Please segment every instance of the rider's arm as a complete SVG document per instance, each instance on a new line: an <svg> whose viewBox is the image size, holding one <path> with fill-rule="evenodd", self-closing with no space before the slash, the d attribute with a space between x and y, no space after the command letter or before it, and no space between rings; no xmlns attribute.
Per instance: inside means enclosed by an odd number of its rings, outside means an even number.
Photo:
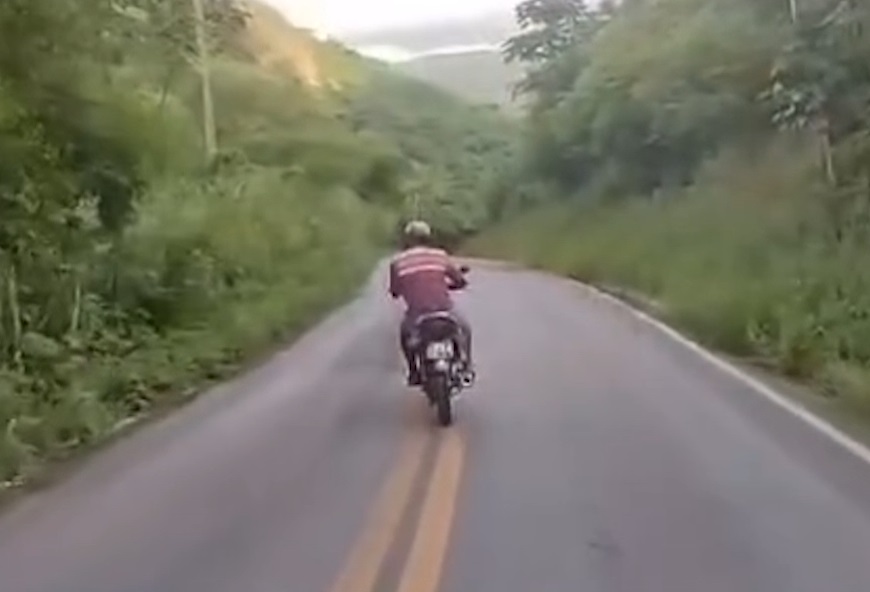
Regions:
<svg viewBox="0 0 870 592"><path fill-rule="evenodd" d="M468 281L464 274L460 271L459 267L451 260L448 260L446 272L447 274L449 288L453 290L459 290L464 288L468 285Z"/></svg>
<svg viewBox="0 0 870 592"><path fill-rule="evenodd" d="M391 296L395 299L400 296L399 285L399 279L395 262L391 262L389 269L390 273L389 284L389 292Z"/></svg>

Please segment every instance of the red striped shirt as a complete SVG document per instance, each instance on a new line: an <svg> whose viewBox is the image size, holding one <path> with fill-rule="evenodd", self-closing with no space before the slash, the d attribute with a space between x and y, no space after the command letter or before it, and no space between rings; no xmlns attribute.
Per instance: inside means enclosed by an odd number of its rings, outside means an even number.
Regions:
<svg viewBox="0 0 870 592"><path fill-rule="evenodd" d="M465 278L451 261L446 252L440 249L424 247L415 247L399 253L392 261L390 267L390 291L393 296L403 298L411 314L448 310L452 309L452 300L449 293L448 284L464 285Z"/></svg>

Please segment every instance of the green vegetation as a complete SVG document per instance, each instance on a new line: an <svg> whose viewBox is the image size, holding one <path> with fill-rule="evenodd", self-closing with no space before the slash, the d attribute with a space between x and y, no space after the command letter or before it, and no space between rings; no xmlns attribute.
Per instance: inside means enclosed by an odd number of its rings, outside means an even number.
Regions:
<svg viewBox="0 0 870 592"><path fill-rule="evenodd" d="M512 92L514 85L522 76L521 68L514 65L505 65L498 50L479 49L458 53L425 55L396 65L397 70L449 91L458 96L478 104L491 104L511 115L520 110L513 100Z"/></svg>
<svg viewBox="0 0 870 592"><path fill-rule="evenodd" d="M417 213L433 223L446 243L455 245L462 239L482 228L489 220L490 213L484 196L492 185L505 176L516 152L515 131L497 112L485 107L456 108L456 99L446 92L437 90L425 83L396 76L384 66L372 72L371 84L362 89L351 110L354 125L371 125L398 146L413 174L403 186L406 214Z"/></svg>
<svg viewBox="0 0 870 592"><path fill-rule="evenodd" d="M493 209L504 221L469 247L477 253L510 257L595 283L642 292L657 302L661 314L714 346L752 358L811 383L859 416L870 417L870 106L870 13L866 4L848 0L800 0L792 5L780 1L669 0L610 3L592 11L581 1L528 0L517 9L524 31L507 45L507 55L531 66L523 87L534 103L528 116L524 158L493 200Z"/></svg>
<svg viewBox="0 0 870 592"><path fill-rule="evenodd" d="M190 0L5 0L0 7L0 298L0 485L26 481L49 460L104 439L127 420L185 399L207 380L219 378L276 340L287 339L350 294L387 247L413 188L427 209L446 207L447 234L464 231L467 213L479 224L476 201L490 168L509 156L511 133L506 124L417 83L405 82L338 45L319 42L261 5L242 7L232 0L205 0L218 153L208 159L203 145L202 93Z"/></svg>

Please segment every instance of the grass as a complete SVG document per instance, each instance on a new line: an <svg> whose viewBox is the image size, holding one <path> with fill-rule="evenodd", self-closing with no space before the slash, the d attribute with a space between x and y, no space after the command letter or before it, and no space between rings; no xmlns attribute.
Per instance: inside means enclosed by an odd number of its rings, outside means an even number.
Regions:
<svg viewBox="0 0 870 592"><path fill-rule="evenodd" d="M104 310L82 307L79 332L60 342L34 335L29 347L25 344L27 371L0 371L0 425L7 427L0 437L0 491L38 479L48 463L102 442L130 420L188 401L205 384L231 374L245 361L277 343L285 343L353 293L382 253L372 236L389 223L347 190L326 191L300 183L288 182L278 170L259 169L224 178L216 185L171 182L153 189L140 205L138 215L116 255L124 264L111 279L117 299L144 317L113 326L106 321ZM103 268L95 268L91 281L96 285L106 280Z"/></svg>
<svg viewBox="0 0 870 592"><path fill-rule="evenodd" d="M466 249L472 254L510 259L595 284L637 291L661 305L665 319L710 346L754 361L813 386L819 395L833 399L863 422L870 422L870 253L867 249L866 198L857 193L838 198L819 186L811 155L774 149L751 164L738 157L723 157L710 164L692 187L672 195L593 205L563 203L521 215L476 238ZM831 206L839 200L846 204L834 215Z"/></svg>

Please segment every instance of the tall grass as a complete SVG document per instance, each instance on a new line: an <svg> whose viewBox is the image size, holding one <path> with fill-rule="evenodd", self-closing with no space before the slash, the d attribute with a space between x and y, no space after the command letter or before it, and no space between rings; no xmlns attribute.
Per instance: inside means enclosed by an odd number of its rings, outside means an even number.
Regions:
<svg viewBox="0 0 870 592"><path fill-rule="evenodd" d="M185 398L180 396L203 381L224 376L253 353L300 330L348 295L369 271L381 251L374 237L383 237L391 217L368 206L347 189L319 189L280 170L252 168L221 177L218 181L169 181L153 186L139 205L136 219L121 241L105 252L102 264L90 266L75 329L56 339L31 332L25 348L25 368L0 370L0 463L0 482L26 479L41 467L44 461L106 437L124 420Z"/></svg>
<svg viewBox="0 0 870 592"><path fill-rule="evenodd" d="M839 195L820 185L813 153L780 147L752 160L734 155L720 157L707 165L692 188L668 195L587 206L564 202L520 216L477 238L467 249L476 254L509 258L596 284L634 290L656 300L669 320L716 348L758 360L790 376L812 382L826 395L840 397L845 403L870 419L870 258L866 193L848 190Z"/></svg>

